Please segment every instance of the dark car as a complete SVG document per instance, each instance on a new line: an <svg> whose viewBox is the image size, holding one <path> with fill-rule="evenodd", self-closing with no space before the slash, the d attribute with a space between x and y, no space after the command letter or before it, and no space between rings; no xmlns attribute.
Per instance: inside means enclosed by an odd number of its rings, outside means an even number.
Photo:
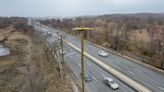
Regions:
<svg viewBox="0 0 164 92"><path fill-rule="evenodd" d="M84 77L85 81L85 82L89 82L93 80L92 79L91 75L87 74L86 73Z"/></svg>
<svg viewBox="0 0 164 92"><path fill-rule="evenodd" d="M84 78L85 82L88 82L92 81L92 76L90 74L86 73L85 72ZM81 72L80 75L81 76L82 76Z"/></svg>

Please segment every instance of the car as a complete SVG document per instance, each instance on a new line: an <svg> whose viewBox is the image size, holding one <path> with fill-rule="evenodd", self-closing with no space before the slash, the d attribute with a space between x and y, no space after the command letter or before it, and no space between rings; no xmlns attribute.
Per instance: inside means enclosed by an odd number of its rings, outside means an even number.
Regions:
<svg viewBox="0 0 164 92"><path fill-rule="evenodd" d="M114 90L118 89L119 87L118 83L113 80L113 79L109 77L105 77L104 79L104 83L109 86Z"/></svg>
<svg viewBox="0 0 164 92"><path fill-rule="evenodd" d="M104 51L100 51L99 50L98 55L105 57L109 56L108 55L108 53Z"/></svg>
<svg viewBox="0 0 164 92"><path fill-rule="evenodd" d="M90 74L85 74L84 78L85 80L85 82L89 82L92 81L92 78Z"/></svg>
<svg viewBox="0 0 164 92"><path fill-rule="evenodd" d="M89 73L85 73L84 76L84 78L85 82L89 82L92 81L92 77ZM81 72L80 75L81 76L82 76Z"/></svg>

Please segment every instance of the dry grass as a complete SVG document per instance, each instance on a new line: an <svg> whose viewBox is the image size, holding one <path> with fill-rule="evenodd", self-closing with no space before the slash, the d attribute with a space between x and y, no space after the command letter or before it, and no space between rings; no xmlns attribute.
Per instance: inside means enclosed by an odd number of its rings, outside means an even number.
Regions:
<svg viewBox="0 0 164 92"><path fill-rule="evenodd" d="M57 65L55 60L53 59L49 59L52 61L47 61L47 60L42 44L38 44L40 43L36 40L32 40L30 39L32 38L27 35L17 32L13 32L7 31L9 32L2 32L1 34L2 36L6 34L10 37L7 39L9 40L5 41L5 45L10 48L11 54L9 55L4 57L0 57L0 92L73 92L72 87L69 82L68 80L61 80L60 75L59 77L59 72L56 67Z"/></svg>
<svg viewBox="0 0 164 92"><path fill-rule="evenodd" d="M150 41L150 37L148 31L147 33L146 29L141 29L143 30L131 30L128 34L131 40L133 41L137 40L141 40L145 42L149 42Z"/></svg>

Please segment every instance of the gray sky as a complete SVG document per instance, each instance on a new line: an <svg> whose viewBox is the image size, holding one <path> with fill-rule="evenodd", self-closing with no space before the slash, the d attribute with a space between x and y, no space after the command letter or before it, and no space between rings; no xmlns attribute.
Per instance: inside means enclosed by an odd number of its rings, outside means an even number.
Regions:
<svg viewBox="0 0 164 92"><path fill-rule="evenodd" d="M127 13L154 12L164 12L164 0L0 0L0 16L23 16L27 17L31 16L35 17L40 16L38 17L51 16L61 16L65 17L69 16L73 16L92 15L108 14L119 13Z"/></svg>

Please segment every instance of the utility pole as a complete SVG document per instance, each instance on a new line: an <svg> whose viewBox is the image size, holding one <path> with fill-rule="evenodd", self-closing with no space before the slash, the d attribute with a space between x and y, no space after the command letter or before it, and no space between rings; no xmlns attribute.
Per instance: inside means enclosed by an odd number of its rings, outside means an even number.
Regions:
<svg viewBox="0 0 164 92"><path fill-rule="evenodd" d="M61 48L62 52L61 50L62 60L61 62L63 65L64 61L64 54L63 43L63 39L62 35L60 36L61 42Z"/></svg>
<svg viewBox="0 0 164 92"><path fill-rule="evenodd" d="M81 66L82 79L82 92L84 92L85 87L84 84L85 86L84 82L85 84L84 79L84 31L82 31L81 34L81 64L82 68Z"/></svg>
<svg viewBox="0 0 164 92"><path fill-rule="evenodd" d="M86 31L93 30L93 28L74 28L71 30L76 30L81 32L81 67L82 65L81 69L81 73L82 87L82 92L85 92L85 86L84 75L85 71L84 66L84 35Z"/></svg>

